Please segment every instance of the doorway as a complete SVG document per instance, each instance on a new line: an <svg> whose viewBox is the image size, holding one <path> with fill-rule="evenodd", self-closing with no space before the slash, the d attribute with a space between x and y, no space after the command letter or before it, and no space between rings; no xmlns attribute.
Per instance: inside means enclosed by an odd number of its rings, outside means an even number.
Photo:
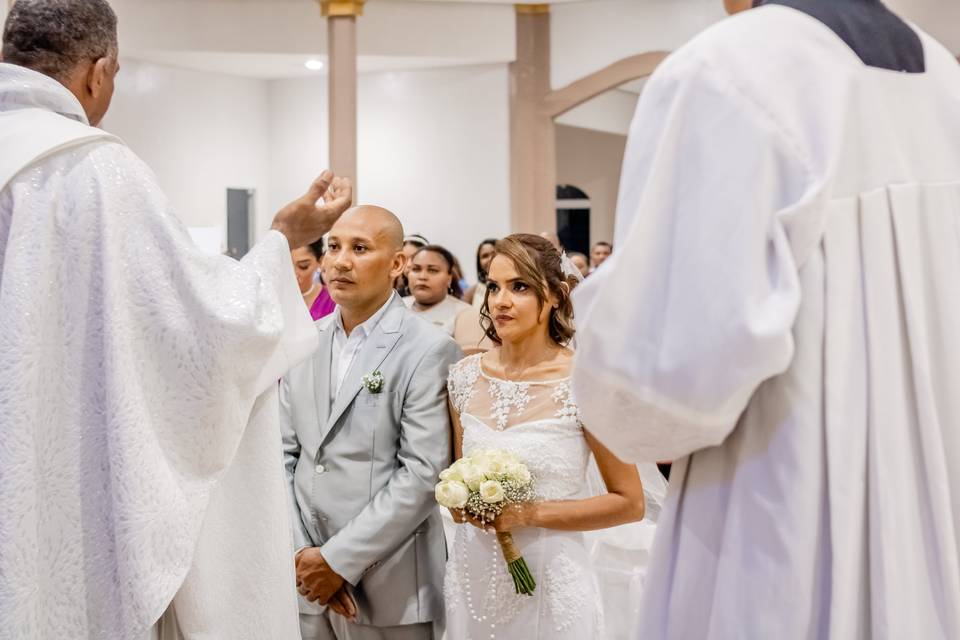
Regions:
<svg viewBox="0 0 960 640"><path fill-rule="evenodd" d="M591 206L589 198L584 191L573 185L558 185L556 191L556 215L557 233L561 246L568 252L577 252L589 255L591 240Z"/></svg>
<svg viewBox="0 0 960 640"><path fill-rule="evenodd" d="M244 257L250 249L252 242L253 218L253 200L255 191L248 189L227 189L227 255L238 260Z"/></svg>

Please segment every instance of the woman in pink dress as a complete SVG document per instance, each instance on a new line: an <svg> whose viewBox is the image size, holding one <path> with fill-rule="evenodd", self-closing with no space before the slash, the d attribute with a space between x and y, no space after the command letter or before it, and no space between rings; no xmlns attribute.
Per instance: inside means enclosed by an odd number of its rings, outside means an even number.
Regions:
<svg viewBox="0 0 960 640"><path fill-rule="evenodd" d="M291 252L297 279L305 303L309 309L313 319L318 320L332 313L336 306L325 287L322 277L323 239L315 243L295 250Z"/></svg>

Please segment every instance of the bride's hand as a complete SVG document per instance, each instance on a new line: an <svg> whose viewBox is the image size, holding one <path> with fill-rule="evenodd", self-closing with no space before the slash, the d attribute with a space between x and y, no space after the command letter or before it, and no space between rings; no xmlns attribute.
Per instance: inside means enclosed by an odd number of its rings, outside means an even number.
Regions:
<svg viewBox="0 0 960 640"><path fill-rule="evenodd" d="M500 533L505 533L534 526L533 517L535 505L531 503L513 503L505 506L501 513L492 523L489 527Z"/></svg>

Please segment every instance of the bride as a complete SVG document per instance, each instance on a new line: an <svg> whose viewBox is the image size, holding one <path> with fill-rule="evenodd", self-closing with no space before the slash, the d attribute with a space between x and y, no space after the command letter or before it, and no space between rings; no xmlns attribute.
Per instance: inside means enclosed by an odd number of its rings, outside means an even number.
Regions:
<svg viewBox="0 0 960 640"><path fill-rule="evenodd" d="M509 449L520 456L533 474L538 501L522 505L510 505L486 530L480 522L464 520L458 511L451 514L459 524L448 562L444 588L447 607L447 637L459 639L585 639L606 637L600 591L584 533L642 520L645 508L644 493L637 467L621 462L584 428L569 383L574 353L566 346L573 337L571 286L576 280L563 274L560 254L549 241L534 235L516 234L498 242L488 274L488 294L481 314L487 335L498 346L487 353L467 357L451 368L449 386L456 458L480 448ZM494 533L511 532L538 585L532 596L516 594ZM605 488L598 492L587 479L593 455Z"/></svg>

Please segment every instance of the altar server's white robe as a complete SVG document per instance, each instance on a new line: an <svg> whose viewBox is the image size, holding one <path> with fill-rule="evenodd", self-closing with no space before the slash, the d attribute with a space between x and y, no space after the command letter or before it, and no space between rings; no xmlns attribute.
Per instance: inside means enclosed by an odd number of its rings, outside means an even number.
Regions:
<svg viewBox="0 0 960 640"><path fill-rule="evenodd" d="M184 636L209 640L299 639L290 535L278 424L277 378L316 347L316 334L296 285L286 238L272 231L241 261L201 254L173 214L151 171L122 143L87 130L81 105L53 79L0 63L0 171L0 265L0 638L32 640L65 639L141 640L172 602ZM27 147L63 129L63 144L30 163ZM20 171L9 166L15 156L27 159Z"/></svg>
<svg viewBox="0 0 960 640"><path fill-rule="evenodd" d="M579 336L574 389L586 423L617 455L630 462L675 459L669 498L660 519L638 639L960 638L960 390L960 68L952 55L925 34L926 74L910 75L866 67L824 24L791 9L770 5L719 23L669 58L646 86L631 131L623 170L614 255L575 294Z"/></svg>

